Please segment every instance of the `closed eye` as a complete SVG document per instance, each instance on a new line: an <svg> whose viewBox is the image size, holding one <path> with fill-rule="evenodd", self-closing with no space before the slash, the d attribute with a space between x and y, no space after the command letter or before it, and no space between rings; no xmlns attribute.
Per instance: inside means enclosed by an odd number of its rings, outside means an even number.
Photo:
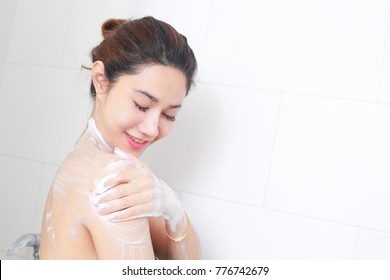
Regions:
<svg viewBox="0 0 390 280"><path fill-rule="evenodd" d="M176 120L176 118L172 116L166 115L168 114L163 114L166 119L172 122L175 122Z"/></svg>
<svg viewBox="0 0 390 280"><path fill-rule="evenodd" d="M144 107L139 104L138 103L134 101L134 104L137 109L143 112L145 112L149 109L148 107ZM168 121L175 122L176 120L177 119L173 116L167 115L168 114L163 114L163 115Z"/></svg>
<svg viewBox="0 0 390 280"><path fill-rule="evenodd" d="M144 107L140 105L134 101L134 103L137 109L138 108L140 111L145 112L146 112L148 108Z"/></svg>

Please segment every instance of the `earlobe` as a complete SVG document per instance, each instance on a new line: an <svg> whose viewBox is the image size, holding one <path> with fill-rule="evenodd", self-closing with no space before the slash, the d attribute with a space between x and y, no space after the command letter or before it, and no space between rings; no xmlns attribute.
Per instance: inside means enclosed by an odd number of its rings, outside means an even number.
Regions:
<svg viewBox="0 0 390 280"><path fill-rule="evenodd" d="M105 75L104 66L103 62L101 61L97 61L93 63L92 68L92 80L95 88L96 94L98 94L105 93L108 87L108 80Z"/></svg>

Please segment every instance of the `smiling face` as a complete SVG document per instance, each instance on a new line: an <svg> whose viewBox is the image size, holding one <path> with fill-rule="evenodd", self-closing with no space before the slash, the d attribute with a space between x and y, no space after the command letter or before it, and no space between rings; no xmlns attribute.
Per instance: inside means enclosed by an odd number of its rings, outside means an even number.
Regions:
<svg viewBox="0 0 390 280"><path fill-rule="evenodd" d="M168 66L158 65L152 65L144 66L138 74L132 75L123 75L118 78L116 82L109 89L107 80L104 75L104 65L100 62L95 62L92 68L92 73L94 85L97 93L92 117L95 119L96 125L106 141L113 148L118 148L135 156L139 157L148 146L169 134L172 128L177 114L184 100L186 93L186 77L181 71Z"/></svg>

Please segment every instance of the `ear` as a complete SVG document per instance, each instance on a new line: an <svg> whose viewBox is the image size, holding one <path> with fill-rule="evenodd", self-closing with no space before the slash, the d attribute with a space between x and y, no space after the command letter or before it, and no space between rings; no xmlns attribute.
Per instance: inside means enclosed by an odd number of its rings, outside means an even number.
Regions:
<svg viewBox="0 0 390 280"><path fill-rule="evenodd" d="M109 84L108 80L105 75L105 69L104 65L102 61L97 61L93 63L92 68L92 79L95 89L97 96L102 93L106 93Z"/></svg>

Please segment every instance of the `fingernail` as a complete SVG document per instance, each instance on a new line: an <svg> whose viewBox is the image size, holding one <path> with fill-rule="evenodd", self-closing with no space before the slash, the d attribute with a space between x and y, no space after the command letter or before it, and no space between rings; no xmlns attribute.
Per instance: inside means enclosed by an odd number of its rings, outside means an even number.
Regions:
<svg viewBox="0 0 390 280"><path fill-rule="evenodd" d="M106 217L108 221L112 222L116 222L117 220L117 215L114 213L107 215Z"/></svg>
<svg viewBox="0 0 390 280"><path fill-rule="evenodd" d="M108 208L107 204L103 203L99 203L101 204L97 204L95 207L96 211L99 215L105 215L106 213Z"/></svg>

